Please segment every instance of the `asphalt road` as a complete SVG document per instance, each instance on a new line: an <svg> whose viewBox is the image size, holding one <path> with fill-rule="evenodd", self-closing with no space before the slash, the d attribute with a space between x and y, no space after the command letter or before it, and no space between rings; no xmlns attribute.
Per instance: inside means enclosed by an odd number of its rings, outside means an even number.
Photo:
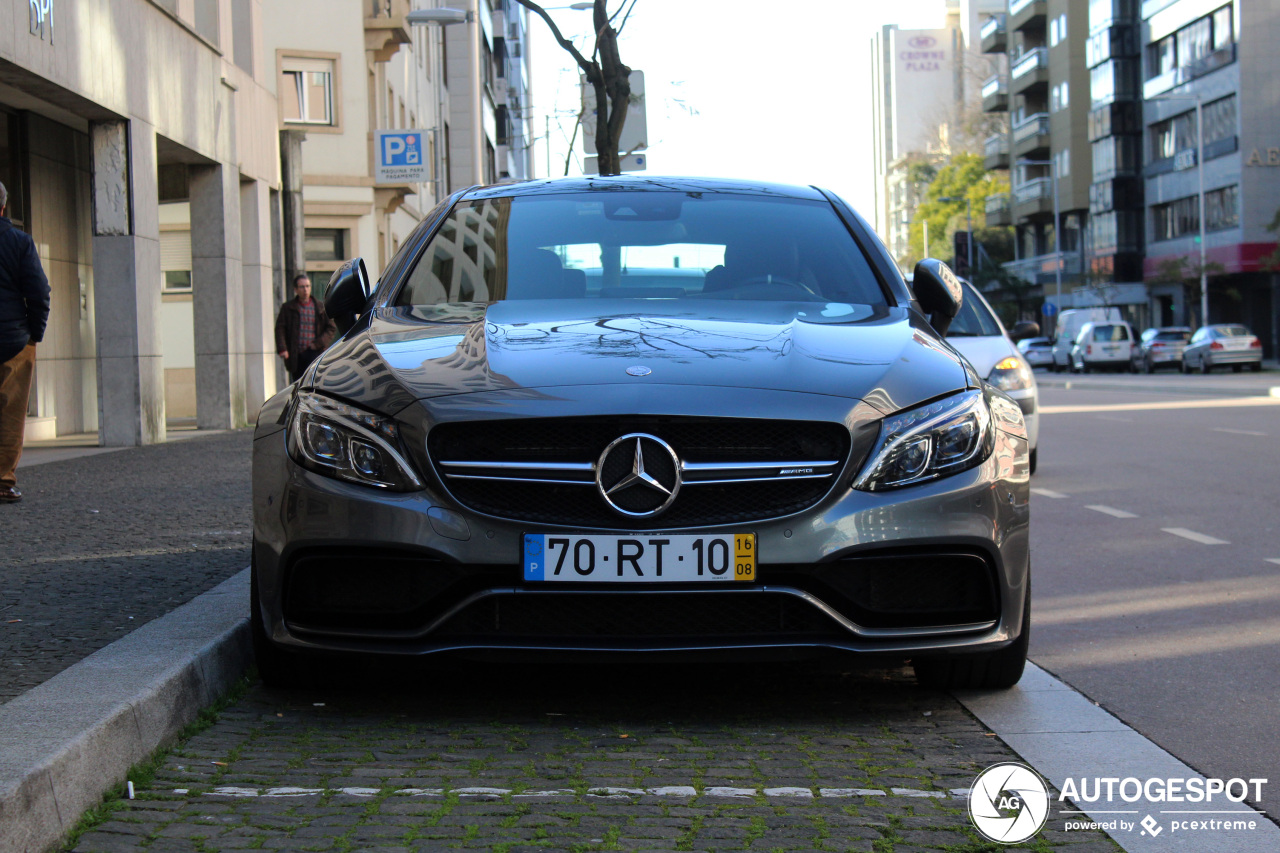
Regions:
<svg viewBox="0 0 1280 853"><path fill-rule="evenodd" d="M1094 389L1082 380L1069 389L1043 388L1039 470L1033 482L1033 626L1030 657L1206 776L1269 778L1272 794L1256 806L1280 812L1280 654L1280 520L1276 519L1280 500L1280 398L1263 403L1246 399Z"/></svg>

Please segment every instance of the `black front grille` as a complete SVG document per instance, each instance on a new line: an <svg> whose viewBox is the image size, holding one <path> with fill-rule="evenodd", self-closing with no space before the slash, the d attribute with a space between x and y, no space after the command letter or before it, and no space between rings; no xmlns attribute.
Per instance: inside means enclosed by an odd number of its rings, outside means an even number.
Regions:
<svg viewBox="0 0 1280 853"><path fill-rule="evenodd" d="M613 440L635 431L651 434L669 443L684 463L778 462L787 463L838 461L832 477L709 485L686 482L673 504L659 515L641 519L626 518L609 508L592 482L581 484L524 483L507 480L470 480L446 476L445 485L461 504L483 513L513 520L550 524L632 529L673 528L735 523L779 517L804 510L819 501L837 483L851 444L847 427L838 423L754 419L604 417L596 418L511 420L444 424L433 429L427 443L433 462L465 461L478 462L594 463Z"/></svg>
<svg viewBox="0 0 1280 853"><path fill-rule="evenodd" d="M496 595L481 599L461 611L431 635L434 640L458 640L466 638L616 641L779 638L835 638L842 633L836 624L814 607L791 595L749 592L701 593L571 593Z"/></svg>

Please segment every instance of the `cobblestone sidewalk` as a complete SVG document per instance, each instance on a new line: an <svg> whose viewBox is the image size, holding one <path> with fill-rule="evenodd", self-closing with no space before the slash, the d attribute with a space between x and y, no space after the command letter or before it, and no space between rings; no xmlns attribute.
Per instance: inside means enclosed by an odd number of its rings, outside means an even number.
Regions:
<svg viewBox="0 0 1280 853"><path fill-rule="evenodd" d="M250 522L250 430L233 432L39 465L20 470L24 501L0 507L0 702L8 701L124 635L216 585L249 564Z"/></svg>
<svg viewBox="0 0 1280 853"><path fill-rule="evenodd" d="M846 672L828 665L732 667L515 668L477 664L464 675L405 669L382 674L382 683L286 692L254 688L214 725L170 755L152 782L74 845L76 853L151 851L203 853L248 849L416 853L454 848L497 850L644 850L863 851L895 853L1019 850L986 842L970 826L964 797L979 770L1015 756L947 695L916 688L906 669ZM1107 853L1120 849L1099 832L1065 832L1055 806L1045 830L1023 849ZM413 685L387 694L386 684Z"/></svg>

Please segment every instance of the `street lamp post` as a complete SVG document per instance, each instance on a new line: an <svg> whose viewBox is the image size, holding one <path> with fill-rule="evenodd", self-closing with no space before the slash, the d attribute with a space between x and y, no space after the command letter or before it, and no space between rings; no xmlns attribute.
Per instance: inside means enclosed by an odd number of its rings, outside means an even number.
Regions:
<svg viewBox="0 0 1280 853"><path fill-rule="evenodd" d="M444 28L452 24L467 23L473 56L469 75L475 91L472 101L472 117L473 179L476 184L484 184L483 102L484 96L481 81L479 40L482 36L474 11L444 7L414 10L407 13L406 22L411 25L426 25L435 24L441 27L441 40L445 39ZM437 126L443 128L444 118L441 109L437 119ZM442 145L442 135L437 133L436 147L439 153ZM437 174L437 197L441 194L441 181ZM444 101L440 98L441 108Z"/></svg>
<svg viewBox="0 0 1280 853"><path fill-rule="evenodd" d="M1201 93L1196 92L1191 93L1165 94L1146 99L1150 101L1163 100L1192 100L1195 104L1197 135L1198 208L1199 232L1199 266L1201 314L1201 326L1208 325L1208 283L1207 279L1205 197L1203 105Z"/></svg>
<svg viewBox="0 0 1280 853"><path fill-rule="evenodd" d="M1058 183L1057 164L1052 160L1035 160L1019 159L1015 165L1037 165L1048 166L1050 170L1053 201L1054 239L1056 306L1059 311L1062 306L1061 294L1062 288L1062 261Z"/></svg>

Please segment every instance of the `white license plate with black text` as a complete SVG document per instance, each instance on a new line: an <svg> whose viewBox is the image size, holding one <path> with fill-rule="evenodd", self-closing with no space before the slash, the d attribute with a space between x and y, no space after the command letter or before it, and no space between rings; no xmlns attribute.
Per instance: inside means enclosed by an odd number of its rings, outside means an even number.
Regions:
<svg viewBox="0 0 1280 853"><path fill-rule="evenodd" d="M748 532L712 535L669 535L525 534L523 542L524 580L541 582L649 583L741 581L755 581L756 553L755 535Z"/></svg>

